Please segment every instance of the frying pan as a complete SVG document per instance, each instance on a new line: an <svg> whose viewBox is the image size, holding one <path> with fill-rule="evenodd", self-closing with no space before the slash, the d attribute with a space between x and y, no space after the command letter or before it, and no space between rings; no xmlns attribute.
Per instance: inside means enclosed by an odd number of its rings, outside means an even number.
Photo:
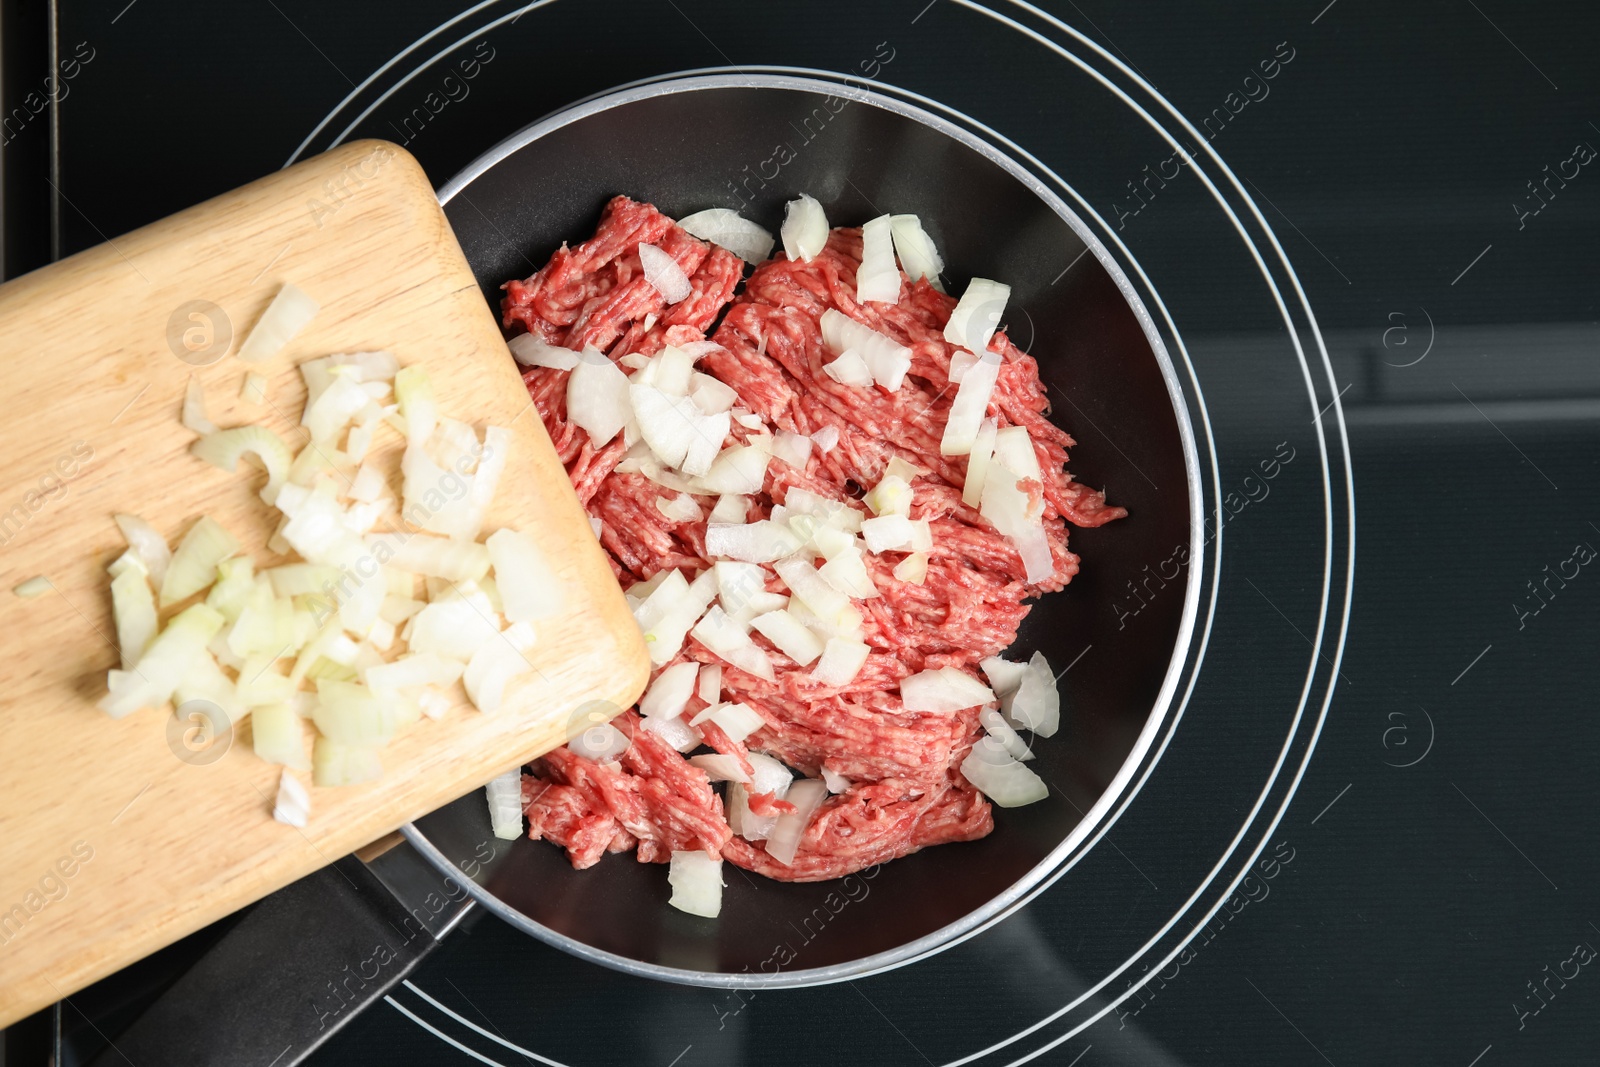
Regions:
<svg viewBox="0 0 1600 1067"><path fill-rule="evenodd" d="M1042 651L1061 676L1063 727L1036 747L1035 769L1051 787L1049 799L1026 808L996 811L995 832L980 841L939 846L837 881L788 884L726 870L722 915L711 921L670 909L665 868L615 854L580 872L549 842L494 842L480 790L404 828L411 845L490 911L516 928L586 959L654 979L721 987L803 985L837 981L900 965L953 943L1003 916L1080 850L1113 809L1163 724L1196 612L1200 541L1191 535L1197 488L1196 451L1176 375L1135 291L1081 219L1023 167L993 146L924 110L868 90L794 77L756 74L684 77L628 88L582 102L518 132L477 159L438 193L486 299L497 307L503 281L531 274L559 245L591 235L607 198L622 192L676 217L710 206L731 207L776 233L786 201L803 191L822 201L831 224L858 224L884 212L917 213L943 253L952 293L976 275L1012 285L1006 325L1013 339L1038 360L1059 423L1078 439L1068 469L1131 511L1127 520L1069 535L1083 568L1066 590L1040 599L1022 626L1011 657ZM1150 597L1136 643L1122 640L1125 610L1114 604L1157 563L1173 560L1174 546L1192 546L1179 577L1163 576L1184 595Z"/></svg>

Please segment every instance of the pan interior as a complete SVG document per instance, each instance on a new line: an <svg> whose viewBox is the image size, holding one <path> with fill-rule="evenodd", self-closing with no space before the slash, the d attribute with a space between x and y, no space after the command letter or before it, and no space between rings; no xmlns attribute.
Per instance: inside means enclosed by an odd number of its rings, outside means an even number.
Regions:
<svg viewBox="0 0 1600 1067"><path fill-rule="evenodd" d="M1180 424L1157 356L1128 297L1093 254L1062 213L994 157L906 113L801 88L736 83L660 90L641 99L591 103L568 122L531 128L534 136L446 189L446 211L488 300L498 305L502 281L531 274L559 246L591 235L607 198L619 193L651 202L675 218L709 206L733 207L776 234L786 201L803 191L823 202L831 224L858 224L884 212L917 213L943 254L952 293L974 275L999 279L1013 286L1006 324L1014 340L1039 361L1058 422L1079 440L1068 467L1080 482L1103 487L1131 516L1101 529L1070 532L1083 569L1066 590L1036 602L1009 656L1043 651L1057 671L1077 663L1062 681L1063 727L1036 747L1035 768L1052 787L1049 799L1026 808L995 811L996 832L977 842L940 846L842 880L801 885L775 882L726 866L723 915L707 921L671 909L665 869L613 854L585 872L571 869L561 848L539 841L493 842L479 791L418 821L413 832L477 882L494 910L534 935L612 965L679 981L717 981L721 975L836 977L884 966L975 924L1048 870L1057 851L1131 757L1159 699L1186 611L1182 575L1173 594L1150 598L1133 641L1112 603L1143 570L1190 543L1189 479Z"/></svg>

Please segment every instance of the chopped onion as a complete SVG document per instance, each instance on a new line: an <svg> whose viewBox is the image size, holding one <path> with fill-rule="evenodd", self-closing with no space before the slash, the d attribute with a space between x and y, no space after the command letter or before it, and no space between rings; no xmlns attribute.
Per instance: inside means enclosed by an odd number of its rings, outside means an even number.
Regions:
<svg viewBox="0 0 1600 1067"><path fill-rule="evenodd" d="M1020 735L1005 719L1000 711L988 706L979 712L979 721L989 736L999 742L1011 757L1020 761L1032 760L1035 755Z"/></svg>
<svg viewBox="0 0 1600 1067"><path fill-rule="evenodd" d="M1040 480L1042 476L1035 449L1025 427L1011 426L996 432L993 461L1015 473L1018 478ZM1042 516L1043 502L1041 497L1036 506L1034 517Z"/></svg>
<svg viewBox="0 0 1600 1067"><path fill-rule="evenodd" d="M723 884L721 877L722 859L709 857L704 851L673 851L669 866L669 883L673 891L669 901L671 906L689 914L715 919L720 912Z"/></svg>
<svg viewBox="0 0 1600 1067"><path fill-rule="evenodd" d="M804 601L794 597L786 607L806 625L820 636L846 638L852 640L864 640L863 615L852 605L848 605L843 612L831 619L825 619L819 616L806 605Z"/></svg>
<svg viewBox="0 0 1600 1067"><path fill-rule="evenodd" d="M924 551L931 546L931 532L928 520L912 520L901 515L887 514L864 520L861 531L868 550L874 553L893 551Z"/></svg>
<svg viewBox="0 0 1600 1067"><path fill-rule="evenodd" d="M831 362L824 365L822 369L831 378L842 385L861 387L872 385L874 381L871 371L862 356L853 349L847 349Z"/></svg>
<svg viewBox="0 0 1600 1067"><path fill-rule="evenodd" d="M631 746L629 737L608 722L591 726L569 741L567 747L576 754L597 762L603 762L617 758Z"/></svg>
<svg viewBox="0 0 1600 1067"><path fill-rule="evenodd" d="M911 214L899 214L891 217L891 227L894 249L898 255L901 267L911 281L926 277L934 287L941 289L939 277L945 266L932 240L924 230L917 215Z"/></svg>
<svg viewBox="0 0 1600 1067"><path fill-rule="evenodd" d="M197 378L191 374L188 381L182 412L181 420L184 426L199 434L208 434L216 432L217 428L206 415L203 389Z"/></svg>
<svg viewBox="0 0 1600 1067"><path fill-rule="evenodd" d="M220 630L225 621L220 614L202 604L195 604L177 615L153 640L140 658L137 671L111 670L108 677L109 692L99 703L99 707L113 718L121 718L140 708L160 705L168 700L199 657L205 654L206 646Z"/></svg>
<svg viewBox="0 0 1600 1067"><path fill-rule="evenodd" d="M640 243L637 247L643 274L647 283L659 293L667 304L674 304L688 297L692 290L689 279L672 255L652 244Z"/></svg>
<svg viewBox="0 0 1600 1067"><path fill-rule="evenodd" d="M1011 756L1000 741L990 736L980 739L960 766L963 777L999 807L1017 807L1037 802L1049 796L1049 788L1038 775Z"/></svg>
<svg viewBox="0 0 1600 1067"><path fill-rule="evenodd" d="M722 673L723 669L721 664L705 664L700 667L699 671L696 694L709 705L719 703L722 691Z"/></svg>
<svg viewBox="0 0 1600 1067"><path fill-rule="evenodd" d="M996 697L989 688L965 672L952 666L931 670L926 670L902 679L899 687L905 710L947 713L992 702Z"/></svg>
<svg viewBox="0 0 1600 1067"><path fill-rule="evenodd" d="M700 211L678 220L677 224L695 237L722 246L750 264L759 264L769 257L775 241L770 233L731 210L714 208Z"/></svg>
<svg viewBox="0 0 1600 1067"><path fill-rule="evenodd" d="M458 660L446 658L429 653L412 653L392 661L365 667L361 673L362 681L374 692L392 692L418 686L451 686L461 677L466 666Z"/></svg>
<svg viewBox="0 0 1600 1067"><path fill-rule="evenodd" d="M750 782L750 776L745 773L737 756L718 754L704 754L690 757L688 762L704 771L711 781L728 781L746 783Z"/></svg>
<svg viewBox="0 0 1600 1067"><path fill-rule="evenodd" d="M853 613L849 598L830 583L807 561L798 557L792 557L776 562L775 569L794 595L822 620L840 625Z"/></svg>
<svg viewBox="0 0 1600 1067"><path fill-rule="evenodd" d="M622 473L639 473L656 484L675 492L710 493L700 484L700 478L691 479L665 468L646 444L641 441L631 446L615 469ZM630 427L637 427L636 422L629 422Z"/></svg>
<svg viewBox="0 0 1600 1067"><path fill-rule="evenodd" d="M716 504L708 517L708 524L726 524L735 525L745 523L748 515L749 501L747 497L737 494L724 494L719 496Z"/></svg>
<svg viewBox="0 0 1600 1067"><path fill-rule="evenodd" d="M280 703L293 704L297 695L295 688L287 677L276 670L278 648L269 652L256 654L243 661L238 668L238 679L235 690L238 701L245 707L253 709L266 705Z"/></svg>
<svg viewBox="0 0 1600 1067"><path fill-rule="evenodd" d="M856 273L856 299L858 303L873 301L895 303L899 300L901 277L895 262L890 215L882 215L865 223L861 229L863 249L862 259Z"/></svg>
<svg viewBox="0 0 1600 1067"><path fill-rule="evenodd" d="M382 699L370 689L357 683L320 678L316 682L317 699L312 718L322 736L341 745L373 747L386 743L398 727L399 714L393 702Z"/></svg>
<svg viewBox="0 0 1600 1067"><path fill-rule="evenodd" d="M397 635L396 626L384 620L381 616L373 622L367 634L367 641L375 649L381 652L386 652L391 648Z"/></svg>
<svg viewBox="0 0 1600 1067"><path fill-rule="evenodd" d="M179 717L193 722L197 717L205 722L208 732L213 733L241 720L247 710L238 699L236 685L207 650L196 657L174 690L172 701L179 713ZM219 716L209 708L183 710L183 706L192 702L212 705Z"/></svg>
<svg viewBox="0 0 1600 1067"><path fill-rule="evenodd" d="M980 512L998 531L1009 539L1022 557L1027 581L1038 584L1053 574L1054 564L1042 523L1035 517L1036 507L1029 494L1019 487L1017 474L992 462L986 475Z"/></svg>
<svg viewBox="0 0 1600 1067"><path fill-rule="evenodd" d="M793 774L782 762L765 753L752 751L747 755L753 770L753 775L749 791L759 794L772 794L775 799L785 799L794 778Z"/></svg>
<svg viewBox="0 0 1600 1067"><path fill-rule="evenodd" d="M399 408L399 413L406 425L405 433L409 443L419 447L431 436L437 423L437 407L430 378L423 367L416 365L399 370L395 377L395 393Z"/></svg>
<svg viewBox="0 0 1600 1067"><path fill-rule="evenodd" d="M636 621L640 624L653 666L659 667L671 660L681 648L689 631L716 596L716 585L713 573L708 569L697 576L693 583L685 583L680 575L672 589L682 588L680 596L665 585L635 612ZM657 594L669 594L668 599L661 599Z"/></svg>
<svg viewBox="0 0 1600 1067"><path fill-rule="evenodd" d="M256 456L268 473L268 482L259 495L269 504L275 503L278 492L286 480L294 458L281 438L270 430L260 426L244 426L215 432L202 437L191 446L191 453L225 471L235 471L239 459L248 454Z"/></svg>
<svg viewBox="0 0 1600 1067"><path fill-rule="evenodd" d="M752 641L749 636L719 607L713 605L695 625L690 633L706 647L732 665L769 682L775 681L775 674L769 656Z"/></svg>
<svg viewBox="0 0 1600 1067"><path fill-rule="evenodd" d="M284 283L253 328L238 353L239 358L248 363L259 363L277 354L312 320L319 310L317 302L293 284Z"/></svg>
<svg viewBox="0 0 1600 1067"><path fill-rule="evenodd" d="M730 739L736 743L742 743L751 735L765 726L765 722L759 714L743 703L733 702L713 706L700 713L690 722L693 726L708 718L717 724Z"/></svg>
<svg viewBox="0 0 1600 1067"><path fill-rule="evenodd" d="M810 435L817 448L826 454L836 447L840 439L840 432L836 426L829 425L817 431Z"/></svg>
<svg viewBox="0 0 1600 1067"><path fill-rule="evenodd" d="M748 633L752 620L758 616L789 607L791 598L783 594L760 591L756 591L747 596L737 610L731 609L725 600L723 607L735 624Z"/></svg>
<svg viewBox="0 0 1600 1067"><path fill-rule="evenodd" d="M898 580L915 585L921 585L925 583L929 560L928 553L919 551L907 555L893 570L893 576Z"/></svg>
<svg viewBox="0 0 1600 1067"><path fill-rule="evenodd" d="M239 545L232 535L208 516L202 516L191 528L180 543L161 584L160 603L163 608L182 600L207 587L215 578L218 563L238 551Z"/></svg>
<svg viewBox="0 0 1600 1067"><path fill-rule="evenodd" d="M397 358L387 350L355 353L342 353L300 363L299 369L307 386L306 404L311 405L332 382L336 373L352 376L359 383L393 383L400 369ZM379 395L388 395L380 390Z"/></svg>
<svg viewBox="0 0 1600 1067"><path fill-rule="evenodd" d="M746 429L760 431L764 429L765 423L760 415L748 412L736 408L731 411L734 421Z"/></svg>
<svg viewBox="0 0 1600 1067"><path fill-rule="evenodd" d="M707 473L695 479L695 491L709 495L734 494L753 494L762 490L770 454L757 444L731 445L718 455Z"/></svg>
<svg viewBox="0 0 1600 1067"><path fill-rule="evenodd" d="M302 771L311 770L311 765L305 747L303 730L300 718L288 703L276 703L254 708L251 716L251 728L254 753L265 761Z"/></svg>
<svg viewBox="0 0 1600 1067"><path fill-rule="evenodd" d="M982 356L987 350L989 343L1001 320L1011 291L1009 286L989 279L973 278L960 298L945 327L943 335L947 342Z"/></svg>
<svg viewBox="0 0 1600 1067"><path fill-rule="evenodd" d="M701 737L681 716L665 717L657 716L644 720L644 728L660 737L670 746L681 753L687 753L700 746L704 742Z"/></svg>
<svg viewBox="0 0 1600 1067"><path fill-rule="evenodd" d="M751 620L751 626L769 640L781 652L801 667L815 661L823 653L823 644L816 636L792 615L785 610L780 609L757 616Z"/></svg>
<svg viewBox="0 0 1600 1067"><path fill-rule="evenodd" d="M731 387L709 375L697 371L692 374L690 381L689 394L702 413L709 415L730 412L737 400L737 392Z"/></svg>
<svg viewBox="0 0 1600 1067"><path fill-rule="evenodd" d="M929 472L911 463L899 455L893 455L885 465L884 474L899 477L908 484Z"/></svg>
<svg viewBox="0 0 1600 1067"><path fill-rule="evenodd" d="M363 462L347 493L350 498L359 502L374 502L387 493L387 483L382 474L375 467Z"/></svg>
<svg viewBox="0 0 1600 1067"><path fill-rule="evenodd" d="M520 641L508 631L498 639L487 641L474 651L463 675L463 682L470 700L482 713L494 713L502 707L512 686L522 677L532 673L533 669L517 646L532 641ZM523 628L531 639L532 633L530 623L516 623L511 629Z"/></svg>
<svg viewBox="0 0 1600 1067"><path fill-rule="evenodd" d="M274 804L273 818L281 823L302 828L306 826L310 810L310 798L305 786L290 774L287 769L280 774L279 785Z"/></svg>
<svg viewBox="0 0 1600 1067"><path fill-rule="evenodd" d="M417 696L422 712L430 718L436 720L442 717L452 707L450 699L438 690L430 687L422 689Z"/></svg>
<svg viewBox="0 0 1600 1067"><path fill-rule="evenodd" d="M597 450L611 441L633 415L628 378L621 370L601 353L588 348L573 369L567 383L567 418L587 433Z"/></svg>
<svg viewBox="0 0 1600 1067"><path fill-rule="evenodd" d="M507 344L511 353L518 363L525 366L542 367L564 371L571 371L579 361L578 353L569 349L549 344L535 334L525 333L511 338Z"/></svg>
<svg viewBox="0 0 1600 1067"><path fill-rule="evenodd" d="M864 498L864 502L877 516L894 515L908 517L913 501L914 493L907 480L895 474L886 474Z"/></svg>
<svg viewBox="0 0 1600 1067"><path fill-rule="evenodd" d="M533 621L559 614L565 603L563 583L550 569L542 551L527 533L504 527L488 537L486 547L494 569L495 580L503 600L505 618L511 622Z"/></svg>
<svg viewBox="0 0 1600 1067"><path fill-rule="evenodd" d="M772 452L773 457L782 460L798 470L804 470L809 460L813 444L810 437L781 429L775 436Z"/></svg>
<svg viewBox="0 0 1600 1067"><path fill-rule="evenodd" d="M824 766L820 769L820 776L827 786L830 793L837 794L848 792L852 782Z"/></svg>
<svg viewBox="0 0 1600 1067"><path fill-rule="evenodd" d="M249 557L236 557L222 560L217 566L217 581L212 586L204 602L221 614L230 622L235 622L249 602L258 585L252 561ZM296 595L283 593L274 582L269 592L279 595ZM320 591L320 585L311 589L295 590L295 593Z"/></svg>
<svg viewBox="0 0 1600 1067"><path fill-rule="evenodd" d="M980 357L964 349L956 349L951 355L948 372L948 381L952 384L960 384L968 370L979 361Z"/></svg>
<svg viewBox="0 0 1600 1067"><path fill-rule="evenodd" d="M833 688L839 688L849 684L858 674L868 658L870 647L863 642L839 637L830 637L825 644L822 655L810 673L810 679Z"/></svg>
<svg viewBox="0 0 1600 1067"><path fill-rule="evenodd" d="M372 402L354 374L335 372L330 383L313 402L307 404L302 414L301 424L305 426L313 442L332 447L342 430Z"/></svg>
<svg viewBox="0 0 1600 1067"><path fill-rule="evenodd" d="M510 455L512 436L507 428L491 425L485 428L483 446L479 460L470 480L468 499L470 503L469 518L463 524L465 528L459 531L460 536L476 538L495 495L499 481Z"/></svg>
<svg viewBox="0 0 1600 1067"><path fill-rule="evenodd" d="M1060 703L1054 675L1042 653L1036 651L1026 666L1016 689L1001 697L1001 707L1007 721L1017 728L1028 729L1042 737L1053 736L1059 728L1060 714Z"/></svg>
<svg viewBox="0 0 1600 1067"><path fill-rule="evenodd" d="M784 221L779 231L785 254L790 261L801 260L809 263L825 248L829 233L829 224L821 204L809 195L803 193L786 205Z"/></svg>
<svg viewBox="0 0 1600 1067"><path fill-rule="evenodd" d="M342 744L324 736L316 739L313 751L313 782L320 787L346 786L359 784L377 779L383 773L380 758L376 748Z"/></svg>
<svg viewBox="0 0 1600 1067"><path fill-rule="evenodd" d="M995 418L985 418L979 428L969 454L962 496L963 504L975 508L981 504L983 487L992 458L997 434L997 424Z"/></svg>
<svg viewBox="0 0 1600 1067"><path fill-rule="evenodd" d="M658 620L669 602L688 591L688 582L679 571L672 569L663 569L650 578L630 586L625 595L632 602L635 619L642 629L647 629Z"/></svg>
<svg viewBox="0 0 1600 1067"><path fill-rule="evenodd" d="M731 416L726 412L699 416L696 421L696 436L691 442L680 468L685 473L692 476L707 475L716 461L723 443L731 431ZM691 407L697 406L691 399Z"/></svg>
<svg viewBox="0 0 1600 1067"><path fill-rule="evenodd" d="M899 389L911 364L911 349L834 309L828 309L822 315L820 324L824 345L830 351L840 355L853 349L868 368L874 380L882 387L891 391ZM898 270L894 274L898 286Z"/></svg>
<svg viewBox="0 0 1600 1067"><path fill-rule="evenodd" d="M988 679L995 694L1003 699L1015 693L1028 669L1028 664L1006 660L1000 657L990 657L980 661L980 667Z"/></svg>
<svg viewBox="0 0 1600 1067"><path fill-rule="evenodd" d="M520 768L516 768L492 779L486 786L486 796L493 837L502 840L514 840L522 835L524 812L522 790L522 772Z"/></svg>
<svg viewBox="0 0 1600 1067"><path fill-rule="evenodd" d="M852 598L867 599L882 596L866 568L860 551L852 550L847 552L841 552L818 569L817 573L837 590Z"/></svg>
<svg viewBox="0 0 1600 1067"><path fill-rule="evenodd" d="M719 597L724 608L730 615L738 613L754 595L764 592L768 571L756 563L719 560L712 569L718 588Z"/></svg>
<svg viewBox="0 0 1600 1067"><path fill-rule="evenodd" d="M159 629L155 597L143 572L130 566L111 582L114 618L123 671L132 671ZM33 579L42 592L50 584L42 579ZM29 582L17 587L18 595L31 595L21 591Z"/></svg>
<svg viewBox="0 0 1600 1067"><path fill-rule="evenodd" d="M682 662L661 671L641 699L639 706L640 714L647 718L671 718L681 715L693 695L699 671L698 665L693 662Z"/></svg>
<svg viewBox="0 0 1600 1067"><path fill-rule="evenodd" d="M351 426L346 441L346 454L352 462L359 462L364 459L371 444L374 431L371 424Z"/></svg>
<svg viewBox="0 0 1600 1067"><path fill-rule="evenodd" d="M998 379L999 357L990 355L980 359L969 368L963 376L949 411L940 447L941 455L966 455L972 451Z"/></svg>
<svg viewBox="0 0 1600 1067"><path fill-rule="evenodd" d="M264 375L251 371L245 375L241 386L240 399L247 403L258 405L265 403L268 382Z"/></svg>
<svg viewBox="0 0 1600 1067"><path fill-rule="evenodd" d="M367 541L374 558L403 571L459 582L480 580L490 571L491 551L486 545L462 539L442 537L424 533L373 534Z"/></svg>
<svg viewBox="0 0 1600 1067"><path fill-rule="evenodd" d="M706 528L706 553L711 556L751 563L767 563L792 554L800 549L802 543L788 525L767 519L745 524L710 523Z"/></svg>
<svg viewBox="0 0 1600 1067"><path fill-rule="evenodd" d="M747 786L737 783L729 787L727 809L731 826L740 836L752 841L766 840L777 823L778 815L756 816L748 810L748 795L753 794L770 794L776 799L784 799L793 780L793 773L779 761L762 752L749 752L748 758L753 770L752 782Z"/></svg>
<svg viewBox="0 0 1600 1067"><path fill-rule="evenodd" d="M863 514L844 501L831 499L797 487L790 487L785 498L785 506L794 511L816 516L830 527L849 532L859 532Z"/></svg>
<svg viewBox="0 0 1600 1067"><path fill-rule="evenodd" d="M271 582L274 593L280 597L290 597L322 594L326 588L337 583L341 576L337 568L325 565L301 563L292 563L269 569L263 573ZM213 606L228 614L224 607L214 602Z"/></svg>
<svg viewBox="0 0 1600 1067"><path fill-rule="evenodd" d="M412 652L430 652L449 658L467 661L480 649L492 641L498 642L498 623L487 600L480 591L469 594L458 589L427 605L411 620L408 646Z"/></svg>
<svg viewBox="0 0 1600 1067"><path fill-rule="evenodd" d="M787 521L798 537L803 530L809 534L808 541L827 559L831 561L841 555L859 552L861 543L855 534L820 523L812 515L794 515Z"/></svg>
<svg viewBox="0 0 1600 1067"><path fill-rule="evenodd" d="M784 799L798 809L779 818L766 843L766 850L769 856L786 865L791 865L797 853L801 839L812 817L829 795L826 783L820 780L805 779L792 783Z"/></svg>
<svg viewBox="0 0 1600 1067"><path fill-rule="evenodd" d="M159 588L164 580L166 571L171 559L171 551L164 537L142 518L129 514L119 513L114 516L114 520L123 534L130 548L139 558L148 572L152 583Z"/></svg>

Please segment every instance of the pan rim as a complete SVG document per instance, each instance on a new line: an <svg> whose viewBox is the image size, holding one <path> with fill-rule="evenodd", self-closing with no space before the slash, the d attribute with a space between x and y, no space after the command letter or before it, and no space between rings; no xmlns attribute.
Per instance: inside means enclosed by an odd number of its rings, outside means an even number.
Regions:
<svg viewBox="0 0 1600 1067"><path fill-rule="evenodd" d="M1103 835L1128 806L1122 799L1168 721L1191 654L1206 569L1202 477L1194 429L1177 370L1154 320L1125 271L1081 216L1023 165L985 139L925 109L860 86L789 74L746 73L700 74L662 76L590 96L519 129L484 152L437 190L442 206L521 148L562 128L613 108L673 94L724 89L758 89L813 93L849 99L911 119L982 155L1021 183L1068 225L1110 276L1141 327L1167 389L1183 452L1190 521L1190 560L1178 630L1160 689L1140 732L1118 770L1092 806L1056 847L1013 884L961 918L900 946L843 963L771 973L700 971L651 963L597 948L537 922L469 877L461 884L477 903L514 928L572 955L631 975L699 987L752 989L809 987L860 978L921 960L969 937L1019 906L1049 875L1086 853L1085 842ZM460 881L458 868L415 823L407 823L401 833L431 864Z"/></svg>

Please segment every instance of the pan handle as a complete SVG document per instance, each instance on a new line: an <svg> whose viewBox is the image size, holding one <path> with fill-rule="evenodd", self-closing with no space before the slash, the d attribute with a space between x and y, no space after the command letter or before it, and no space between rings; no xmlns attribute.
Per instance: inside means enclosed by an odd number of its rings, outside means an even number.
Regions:
<svg viewBox="0 0 1600 1067"><path fill-rule="evenodd" d="M395 833L263 899L93 1060L90 1067L126 1067L130 1064L242 1065L294 1067L370 1003L378 1000L422 961L473 906L460 882L441 874Z"/></svg>

